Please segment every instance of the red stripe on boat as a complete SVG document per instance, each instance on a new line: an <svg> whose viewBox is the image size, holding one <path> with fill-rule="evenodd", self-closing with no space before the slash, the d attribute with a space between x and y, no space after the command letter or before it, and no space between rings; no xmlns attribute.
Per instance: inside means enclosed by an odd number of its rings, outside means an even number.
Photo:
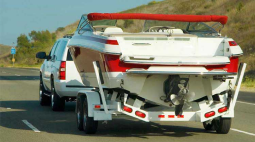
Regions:
<svg viewBox="0 0 255 142"><path fill-rule="evenodd" d="M239 61L238 57L231 57L230 60L230 64L222 65L215 65L205 66L206 69L210 71L216 69L222 69L228 72L235 73L237 73L238 69L238 65Z"/></svg>
<svg viewBox="0 0 255 142"><path fill-rule="evenodd" d="M133 64L127 64L121 61L120 61L119 57L121 56L117 55L104 54L106 66L106 70L110 72L126 72L126 70L133 68L141 68L148 69L150 65Z"/></svg>
<svg viewBox="0 0 255 142"><path fill-rule="evenodd" d="M91 13L87 15L87 16L90 21L113 19L123 19L121 20L127 19L131 19L150 20L169 21L192 22L219 22L224 25L227 23L228 18L227 16L213 15L178 15L160 14L154 14L136 13Z"/></svg>

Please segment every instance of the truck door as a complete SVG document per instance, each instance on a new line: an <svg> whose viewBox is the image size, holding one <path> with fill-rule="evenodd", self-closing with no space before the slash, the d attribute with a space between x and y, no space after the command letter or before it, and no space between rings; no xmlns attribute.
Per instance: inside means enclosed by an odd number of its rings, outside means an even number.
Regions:
<svg viewBox="0 0 255 142"><path fill-rule="evenodd" d="M44 78L44 82L48 91L49 90L51 89L50 79L51 75L51 63L53 59L54 61L54 56L53 56L55 52L57 46L59 42L60 41L57 41L52 48L49 54L51 57L51 59L48 59L45 63L45 67Z"/></svg>

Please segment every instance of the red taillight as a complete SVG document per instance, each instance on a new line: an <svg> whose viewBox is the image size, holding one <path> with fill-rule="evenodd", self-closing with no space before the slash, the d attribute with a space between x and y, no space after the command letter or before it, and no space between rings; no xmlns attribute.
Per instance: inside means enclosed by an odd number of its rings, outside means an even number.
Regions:
<svg viewBox="0 0 255 142"><path fill-rule="evenodd" d="M225 106L226 107L219 108L218 111L220 113L222 113L228 110L229 109Z"/></svg>
<svg viewBox="0 0 255 142"><path fill-rule="evenodd" d="M130 113L132 112L132 108L130 108L126 106L125 107L124 105L123 110Z"/></svg>
<svg viewBox="0 0 255 142"><path fill-rule="evenodd" d="M102 107L99 105L95 105L94 108L96 109L100 109Z"/></svg>
<svg viewBox="0 0 255 142"><path fill-rule="evenodd" d="M146 116L146 114L139 111L136 111L135 114L140 117L143 118L147 117Z"/></svg>
<svg viewBox="0 0 255 142"><path fill-rule="evenodd" d="M119 45L117 40L106 40L106 44L115 45Z"/></svg>
<svg viewBox="0 0 255 142"><path fill-rule="evenodd" d="M64 61L62 61L60 65L59 72L59 79L61 80L65 80L66 78L66 62Z"/></svg>
<svg viewBox="0 0 255 142"><path fill-rule="evenodd" d="M158 115L158 118L165 118L165 115Z"/></svg>
<svg viewBox="0 0 255 142"><path fill-rule="evenodd" d="M168 115L168 118L174 118L176 116L172 115Z"/></svg>
<svg viewBox="0 0 255 142"><path fill-rule="evenodd" d="M237 46L238 44L234 41L229 41L229 46Z"/></svg>
<svg viewBox="0 0 255 142"><path fill-rule="evenodd" d="M211 117L215 115L215 112L213 111L206 113L205 116L207 118Z"/></svg>
<svg viewBox="0 0 255 142"><path fill-rule="evenodd" d="M184 115L177 115L177 118L184 118Z"/></svg>

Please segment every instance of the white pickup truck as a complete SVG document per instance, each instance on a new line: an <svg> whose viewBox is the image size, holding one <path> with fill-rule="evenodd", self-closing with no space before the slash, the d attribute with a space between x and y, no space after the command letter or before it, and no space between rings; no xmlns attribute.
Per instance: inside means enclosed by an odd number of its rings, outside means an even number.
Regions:
<svg viewBox="0 0 255 142"><path fill-rule="evenodd" d="M82 88L85 86L82 83L81 78L76 68L71 56L67 47L66 47L71 37L69 36L66 38L62 38L56 41L48 56L45 52L37 52L36 57L40 59L45 59L40 69L40 86L39 93L40 103L42 106L47 105L51 105L52 111L63 111L65 107L65 101L72 101L76 99L77 93Z"/></svg>

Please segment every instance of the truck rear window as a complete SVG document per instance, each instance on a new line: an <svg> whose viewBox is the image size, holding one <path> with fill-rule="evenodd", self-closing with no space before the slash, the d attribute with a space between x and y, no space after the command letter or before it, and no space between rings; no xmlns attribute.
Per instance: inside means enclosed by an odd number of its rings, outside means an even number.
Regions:
<svg viewBox="0 0 255 142"><path fill-rule="evenodd" d="M69 50L68 50L67 54L67 58L66 61L73 61L72 57Z"/></svg>

